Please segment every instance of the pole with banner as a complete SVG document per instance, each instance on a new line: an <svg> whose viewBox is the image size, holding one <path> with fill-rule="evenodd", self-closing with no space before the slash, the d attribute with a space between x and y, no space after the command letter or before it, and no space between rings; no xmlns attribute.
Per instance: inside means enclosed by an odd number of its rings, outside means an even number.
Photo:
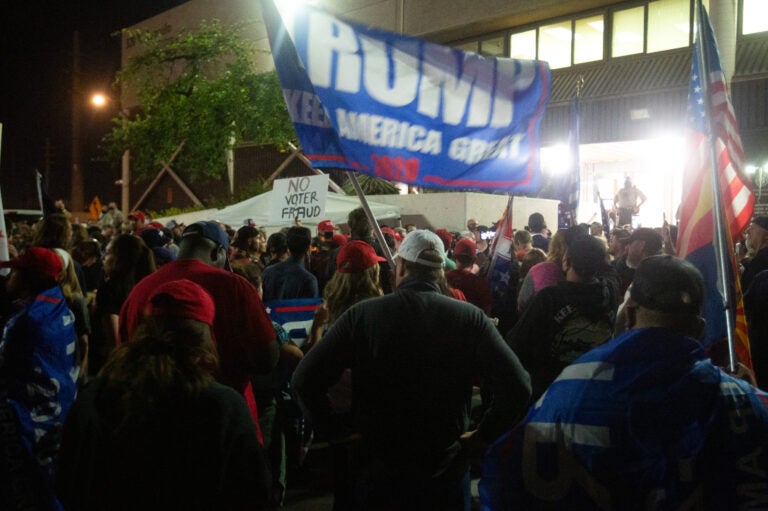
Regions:
<svg viewBox="0 0 768 511"><path fill-rule="evenodd" d="M726 242L730 244L730 240L726 241L724 234L725 226L723 215L718 160L718 153L715 143L715 138L711 124L713 112L710 101L705 100L703 106L707 121L706 132L710 153L710 170L712 174L712 190L713 196L714 242L715 252L720 280L719 285L722 295L728 345L730 370L735 371L737 362L733 332L734 325L731 312L735 309L730 282L727 280L728 260ZM701 0L696 0L697 6L697 20L699 43L696 57L701 67L699 71L702 94L706 99L710 97L709 71L710 45L706 44L702 36L704 23L702 14L704 9Z"/></svg>
<svg viewBox="0 0 768 511"><path fill-rule="evenodd" d="M6 228L5 218L1 191L0 194L0 261L10 261L8 241L8 232ZM0 272L0 275L6 276L11 271L7 268L3 268ZM0 123L0 150L2 147L2 123Z"/></svg>
<svg viewBox="0 0 768 511"><path fill-rule="evenodd" d="M369 223L372 227L374 234L378 241L382 251L386 257L392 271L395 271L395 264L394 257L389 248L379 225L369 206L368 202L356 176L353 172L348 172L348 176L361 202L361 205L365 213Z"/></svg>
<svg viewBox="0 0 768 511"><path fill-rule="evenodd" d="M696 32L689 96L689 143L690 157L684 175L684 189L686 193L682 200L677 252L701 270L705 285L705 301L703 312L706 322L704 345L708 347L722 339L727 340L730 370L735 371L738 359L750 366L750 354L746 323L733 250L731 233L740 233L750 222L754 205L754 197L743 174L745 159L735 116L720 62L714 34L706 12L700 0L696 0Z"/></svg>
<svg viewBox="0 0 768 511"><path fill-rule="evenodd" d="M551 76L547 62L486 57L399 34L341 20L311 4L283 19L272 0L262 0L262 11L277 72L288 110L305 155L313 167L344 169L414 186L505 193L537 192L541 185L539 153L539 129L550 95Z"/></svg>

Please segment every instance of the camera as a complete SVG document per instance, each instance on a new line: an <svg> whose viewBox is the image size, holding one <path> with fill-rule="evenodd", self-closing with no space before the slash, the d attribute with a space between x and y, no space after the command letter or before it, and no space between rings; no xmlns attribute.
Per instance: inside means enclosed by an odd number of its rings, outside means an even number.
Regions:
<svg viewBox="0 0 768 511"><path fill-rule="evenodd" d="M492 230L488 230L486 231L482 231L479 237L483 240L490 240L494 238L496 233L496 232Z"/></svg>

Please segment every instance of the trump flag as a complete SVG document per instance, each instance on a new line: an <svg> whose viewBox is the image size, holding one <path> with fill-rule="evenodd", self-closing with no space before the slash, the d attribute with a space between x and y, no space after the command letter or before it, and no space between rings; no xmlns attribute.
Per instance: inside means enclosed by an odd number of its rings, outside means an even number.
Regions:
<svg viewBox="0 0 768 511"><path fill-rule="evenodd" d="M275 65L286 103L306 157L317 167L347 169L390 180L426 187L500 192L535 192L540 186L539 151L539 127L549 99L551 78L547 62L490 58L338 19L321 9L307 5L290 17L282 18L271 0L262 0L262 13L267 27Z"/></svg>

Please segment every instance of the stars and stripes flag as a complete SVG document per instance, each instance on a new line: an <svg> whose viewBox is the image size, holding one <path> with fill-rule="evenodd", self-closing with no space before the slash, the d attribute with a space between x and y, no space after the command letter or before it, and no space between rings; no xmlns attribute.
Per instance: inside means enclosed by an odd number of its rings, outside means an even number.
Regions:
<svg viewBox="0 0 768 511"><path fill-rule="evenodd" d="M727 337L731 350L743 363L750 364L749 344L736 262L733 250L733 236L742 232L749 223L753 212L754 198L744 174L745 158L739 134L738 125L731 102L712 27L704 7L697 1L697 28L688 101L689 130L688 145L689 159L685 170L677 250L678 254L695 264L704 276L706 291L704 311L707 326L704 343L708 346Z"/></svg>
<svg viewBox="0 0 768 511"><path fill-rule="evenodd" d="M510 285L509 281L511 260L513 256L513 241L514 231L512 223L512 205L513 197L510 196L506 207L498 224L496 233L491 246L491 260L487 277L493 297L492 311L497 318L499 310L504 304Z"/></svg>

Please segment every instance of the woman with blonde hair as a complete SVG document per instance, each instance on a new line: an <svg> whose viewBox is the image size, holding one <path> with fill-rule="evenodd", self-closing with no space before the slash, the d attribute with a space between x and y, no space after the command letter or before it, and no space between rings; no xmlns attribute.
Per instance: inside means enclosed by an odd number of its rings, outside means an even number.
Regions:
<svg viewBox="0 0 768 511"><path fill-rule="evenodd" d="M527 305L535 294L543 288L555 285L566 277L562 268L567 246L567 239L578 233L587 233L579 225L569 229L559 229L551 239L546 261L532 266L522 281L518 297L518 311L522 311Z"/></svg>
<svg viewBox="0 0 768 511"><path fill-rule="evenodd" d="M311 348L314 343L321 342L322 333L347 310L353 305L361 301L382 295L383 291L379 283L379 262L386 260L377 255L373 247L363 240L351 240L339 250L336 261L336 271L324 289L324 302L316 311L307 347ZM334 509L347 509L352 495L351 483L354 466L352 461L356 443L356 436L350 436L345 443L333 446L331 452L334 476ZM350 417L352 406L352 373L348 368L343 374L338 383L329 389L328 396L334 411L338 413L342 423L349 427L351 422Z"/></svg>
<svg viewBox="0 0 768 511"><path fill-rule="evenodd" d="M325 301L317 310L313 324L311 342L316 342L320 337L324 326L332 323L351 306L362 300L382 295L383 291L379 283L379 262L386 260L377 255L373 247L364 241L358 240L352 240L342 247L338 253L336 263L337 269L333 276L326 286L324 292Z"/></svg>

